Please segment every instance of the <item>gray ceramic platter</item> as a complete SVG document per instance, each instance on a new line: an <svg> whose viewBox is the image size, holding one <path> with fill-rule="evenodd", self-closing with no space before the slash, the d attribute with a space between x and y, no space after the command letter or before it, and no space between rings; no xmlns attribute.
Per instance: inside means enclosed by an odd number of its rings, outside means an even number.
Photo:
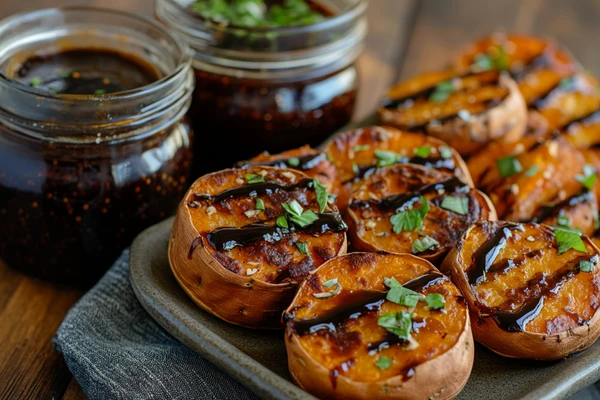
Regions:
<svg viewBox="0 0 600 400"><path fill-rule="evenodd" d="M230 325L208 314L196 306L178 285L170 270L167 255L167 247L173 219L169 219L146 230L137 237L131 248L130 278L132 286L139 300L148 313L168 332L192 349L205 357L261 397L269 399L315 399L292 383L287 368L287 359L282 332L270 332L250 330ZM458 399L565 399L600 378L600 342L589 349L566 360L548 363L507 359L496 355L482 346L476 346L473 373Z"/></svg>

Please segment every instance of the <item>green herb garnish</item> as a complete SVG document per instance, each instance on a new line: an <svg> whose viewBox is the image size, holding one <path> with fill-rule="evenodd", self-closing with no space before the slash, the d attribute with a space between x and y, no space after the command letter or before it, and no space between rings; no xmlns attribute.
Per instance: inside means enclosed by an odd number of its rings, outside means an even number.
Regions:
<svg viewBox="0 0 600 400"><path fill-rule="evenodd" d="M287 164L290 166L295 167L299 166L300 162L300 159L296 157L292 157L287 160Z"/></svg>
<svg viewBox="0 0 600 400"><path fill-rule="evenodd" d="M384 284L384 285L388 287L389 288L398 287L402 287L402 285L397 281L395 277L389 278L385 277L383 278Z"/></svg>
<svg viewBox="0 0 600 400"><path fill-rule="evenodd" d="M386 300L393 302L397 304L403 305L411 308L416 306L419 300L422 295L412 290L399 286L401 287L394 287L390 288L386 296Z"/></svg>
<svg viewBox="0 0 600 400"><path fill-rule="evenodd" d="M428 236L426 236L421 239L419 239L415 240L412 244L412 252L416 254L417 253L421 253L438 247L439 246L439 242L432 238Z"/></svg>
<svg viewBox="0 0 600 400"><path fill-rule="evenodd" d="M537 172L539 168L537 165L534 165L530 167L524 174L526 177L530 177L534 176Z"/></svg>
<svg viewBox="0 0 600 400"><path fill-rule="evenodd" d="M263 176L256 174L246 174L245 177L248 185L249 184L255 184L265 182L265 180Z"/></svg>
<svg viewBox="0 0 600 400"><path fill-rule="evenodd" d="M585 272L591 272L594 266L594 265L591 261L587 260L583 260L578 263L580 271Z"/></svg>
<svg viewBox="0 0 600 400"><path fill-rule="evenodd" d="M497 54L493 57L488 54L483 54L481 53L475 56L473 66L480 70L484 71L493 70L508 70L509 65L508 60L508 56L505 50L502 46L498 45L497 48Z"/></svg>
<svg viewBox="0 0 600 400"><path fill-rule="evenodd" d="M381 356L377 361L375 364L380 370L385 370L391 366L392 364L391 360L386 356Z"/></svg>
<svg viewBox="0 0 600 400"><path fill-rule="evenodd" d="M354 146L353 150L355 153L358 152L364 151L370 149L370 145L358 145Z"/></svg>
<svg viewBox="0 0 600 400"><path fill-rule="evenodd" d="M571 228L570 223L570 217L565 215L559 215L557 218L557 223L559 227L568 228L570 229Z"/></svg>
<svg viewBox="0 0 600 400"><path fill-rule="evenodd" d="M301 227L304 227L318 220L318 216L311 210L303 210L302 206L295 200L293 200L288 204L283 202L282 206L287 213L290 221Z"/></svg>
<svg viewBox="0 0 600 400"><path fill-rule="evenodd" d="M581 252L587 252L584 244L579 233L572 230L556 227L554 231L556 242L559 246L558 250L558 254L562 254L566 252L571 249Z"/></svg>
<svg viewBox="0 0 600 400"><path fill-rule="evenodd" d="M452 211L456 213L461 215L465 215L468 213L469 205L469 200L467 197L463 197L447 196L442 200L441 207L447 210Z"/></svg>
<svg viewBox="0 0 600 400"><path fill-rule="evenodd" d="M427 304L428 307L434 309L440 309L444 308L445 304L445 299L443 295L438 293L431 293L426 296L425 300Z"/></svg>
<svg viewBox="0 0 600 400"><path fill-rule="evenodd" d="M449 147L443 146L437 149L439 150L441 156L443 159L447 159L452 158L453 154L451 149Z"/></svg>
<svg viewBox="0 0 600 400"><path fill-rule="evenodd" d="M33 77L30 81L29 85L32 87L36 87L42 85L43 83L43 82L42 78L38 77Z"/></svg>
<svg viewBox="0 0 600 400"><path fill-rule="evenodd" d="M414 151L415 156L418 157L423 158L427 158L430 154L432 150L432 147L430 146L419 146L421 147L417 147Z"/></svg>
<svg viewBox="0 0 600 400"><path fill-rule="evenodd" d="M401 156L391 151L377 149L373 152L378 161L377 163L377 167L383 167L392 165L398 162Z"/></svg>
<svg viewBox="0 0 600 400"><path fill-rule="evenodd" d="M320 208L320 212L324 212L328 202L328 195L326 187L322 184L316 179L313 179L313 185L315 189L316 197L318 203Z"/></svg>
<svg viewBox="0 0 600 400"><path fill-rule="evenodd" d="M352 164L352 169L355 174L358 175L360 172L358 165L354 162Z"/></svg>
<svg viewBox="0 0 600 400"><path fill-rule="evenodd" d="M582 184L582 185L588 189L592 189L597 181L597 175L594 167L588 164L584 166L583 175L577 175L576 180Z"/></svg>
<svg viewBox="0 0 600 400"><path fill-rule="evenodd" d="M391 313L383 315L378 318L378 325L384 328L390 332L394 334L407 341L411 341L412 319L412 314L409 312L401 311L396 314Z"/></svg>
<svg viewBox="0 0 600 400"><path fill-rule="evenodd" d="M434 92L430 96L428 100L437 103L441 103L447 100L450 94L454 93L456 91L454 85L453 81L446 81L438 84L435 88Z"/></svg>
<svg viewBox="0 0 600 400"><path fill-rule="evenodd" d="M282 215L283 216L279 216L276 221L277 226L284 228L289 228L289 226L286 217Z"/></svg>
<svg viewBox="0 0 600 400"><path fill-rule="evenodd" d="M98 89L94 91L94 94L97 95L102 95L106 94L106 90L104 89Z"/></svg>
<svg viewBox="0 0 600 400"><path fill-rule="evenodd" d="M296 245L300 252L304 254L308 254L308 248L307 243L301 242L297 242Z"/></svg>
<svg viewBox="0 0 600 400"><path fill-rule="evenodd" d="M263 200L259 198L257 198L255 204L255 209L258 210L265 210L265 205Z"/></svg>
<svg viewBox="0 0 600 400"><path fill-rule="evenodd" d="M392 229L395 234L397 234L403 231L411 231L417 228L421 228L425 217L430 208L427 200L422 195L420 199L422 206L418 209L411 209L399 212L390 217L390 221L392 225Z"/></svg>
<svg viewBox="0 0 600 400"><path fill-rule="evenodd" d="M504 156L506 157L499 158L496 162L499 172L502 178L506 178L514 175L522 171L522 166L518 159L513 156Z"/></svg>

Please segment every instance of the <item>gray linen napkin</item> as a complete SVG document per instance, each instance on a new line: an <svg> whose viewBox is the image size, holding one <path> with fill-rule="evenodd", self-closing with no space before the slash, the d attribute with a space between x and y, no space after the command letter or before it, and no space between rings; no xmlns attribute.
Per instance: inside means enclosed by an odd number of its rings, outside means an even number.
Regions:
<svg viewBox="0 0 600 400"><path fill-rule="evenodd" d="M191 351L171 336L152 320L139 303L129 283L129 253L127 249L106 274L69 312L59 328L53 340L54 347L62 353L71 372L90 399L253 399L257 397L195 352Z"/></svg>

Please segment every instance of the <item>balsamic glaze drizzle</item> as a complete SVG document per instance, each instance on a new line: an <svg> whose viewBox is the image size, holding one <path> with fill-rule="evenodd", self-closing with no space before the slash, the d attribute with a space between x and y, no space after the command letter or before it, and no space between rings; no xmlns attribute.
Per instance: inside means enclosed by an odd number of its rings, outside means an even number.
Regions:
<svg viewBox="0 0 600 400"><path fill-rule="evenodd" d="M437 192L442 190L445 192L453 192L457 190L467 190L470 188L466 184L456 177L452 177L444 181L426 185L412 192L392 195L383 199L373 200L354 200L349 207L355 209L369 208L374 205L383 209L398 210L416 200L420 197L433 192Z"/></svg>
<svg viewBox="0 0 600 400"><path fill-rule="evenodd" d="M429 168L447 170L454 172L456 167L453 157L445 159L440 157L416 157L403 157L394 164L415 164L424 166ZM368 166L362 166L358 167L358 172L355 177L349 179L343 182L343 184L351 183L355 183L362 179L366 178L375 172L378 168L374 165L370 165Z"/></svg>
<svg viewBox="0 0 600 400"><path fill-rule="evenodd" d="M283 185L273 182L262 182L254 184L248 184L228 189L216 195L201 194L195 193L193 196L195 201L202 201L211 200L215 203L219 203L227 199L253 195L264 194L264 193L269 194L279 191L284 191L291 192L296 189L311 187L312 183L312 179L305 178L294 184L288 185Z"/></svg>
<svg viewBox="0 0 600 400"><path fill-rule="evenodd" d="M585 188L583 191L554 205L550 206L545 206L541 208L531 222L540 223L550 218L555 216L563 209L567 207L572 207L582 203L587 202L593 201L593 194Z"/></svg>
<svg viewBox="0 0 600 400"><path fill-rule="evenodd" d="M255 166L270 166L280 168L290 168L300 170L308 170L314 168L322 161L326 159L325 153L320 153L318 154L312 154L299 157L291 157L266 161L243 161L236 164L236 167L241 168L247 168ZM290 165L290 159L294 158L300 161L297 166Z"/></svg>
<svg viewBox="0 0 600 400"><path fill-rule="evenodd" d="M227 227L219 228L207 234L206 237L211 246L217 250L230 250L235 247L249 245L259 241L275 242L294 232L300 232L313 235L323 234L327 232L341 232L347 230L347 227L339 213L317 213L318 220L304 227L292 225L288 228L283 228L276 225L270 225L257 223L244 226L239 228L235 227Z"/></svg>

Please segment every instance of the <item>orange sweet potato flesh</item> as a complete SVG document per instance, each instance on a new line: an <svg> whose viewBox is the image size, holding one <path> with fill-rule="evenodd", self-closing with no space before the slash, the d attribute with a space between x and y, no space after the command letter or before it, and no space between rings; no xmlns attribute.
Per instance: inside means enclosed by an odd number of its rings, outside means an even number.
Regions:
<svg viewBox="0 0 600 400"><path fill-rule="evenodd" d="M346 200L337 204L342 210L351 193L360 186L363 175L367 176L375 171L378 161L375 155L376 150L390 151L404 157L408 161L452 173L468 185L472 185L472 181L465 164L459 154L445 143L435 138L421 134L401 131L397 129L389 127L369 126L338 134L325 146L325 151L338 171L342 182L344 192L342 196ZM431 148L430 153L425 157L419 157L414 154L421 147Z"/></svg>
<svg viewBox="0 0 600 400"><path fill-rule="evenodd" d="M329 193L337 195L341 192L341 181L334 165L328 160L327 156L324 152L310 148L310 146L306 145L299 148L290 150L277 154L270 154L266 152L260 154L247 161L238 162L238 167L244 167L262 165L296 169L301 171L310 177L318 179L322 184L326 186Z"/></svg>
<svg viewBox="0 0 600 400"><path fill-rule="evenodd" d="M597 310L600 305L600 251L587 237L582 237L585 252L570 249L561 253L553 229L545 225L533 224L516 224L498 221L494 222L479 222L470 228L444 262L442 270L450 276L467 299L474 323L473 330L475 338L493 350L506 356L542 359L558 359L585 348L592 344L600 333ZM592 268L590 272L580 270L580 261L590 261Z"/></svg>
<svg viewBox="0 0 600 400"><path fill-rule="evenodd" d="M423 132L443 140L464 156L472 154L493 140L512 141L521 137L525 131L527 115L525 102L516 84L509 76L498 71L453 70L425 74L412 78L391 88L379 109L379 117L382 122L408 131ZM440 97L438 91L440 86L451 84L454 89Z"/></svg>
<svg viewBox="0 0 600 400"><path fill-rule="evenodd" d="M287 324L286 339L290 372L299 385L317 397L354 399L393 398L415 399L436 396L441 399L452 398L461 389L470 374L473 348L466 308L462 296L447 277L440 274L434 266L422 259L406 254L366 253L352 253L327 262L302 284L294 300L283 316ZM386 314L412 310L408 307L385 300L387 288L382 281L384 277L394 277L401 285L419 277L427 277L413 289L424 295L435 293L442 294L446 302L443 310L430 309L425 302L420 301L412 311L413 326L412 336L417 345L410 345L378 325L378 318ZM342 288L338 295L327 298L316 298L315 294L330 290L323 283L335 278ZM392 362L388 368L379 368L376 364L384 356ZM309 328L322 322L321 329ZM388 347L381 344L388 340Z"/></svg>
<svg viewBox="0 0 600 400"><path fill-rule="evenodd" d="M495 210L487 196L475 189L470 188L448 173L415 165L407 164L382 168L366 179L356 192L351 196L347 210L347 219L353 248L364 251L385 251L403 253L413 253L413 243L425 235L435 239L439 245L418 255L434 263L440 261L456 242L469 225L476 221L496 218ZM421 195L426 199L429 207L421 229L416 229L394 233L390 218L398 212L397 207L404 209L424 207L419 199ZM467 198L467 211L464 215L441 206L447 197ZM388 200L402 195L402 204L396 204L392 207L388 206Z"/></svg>

